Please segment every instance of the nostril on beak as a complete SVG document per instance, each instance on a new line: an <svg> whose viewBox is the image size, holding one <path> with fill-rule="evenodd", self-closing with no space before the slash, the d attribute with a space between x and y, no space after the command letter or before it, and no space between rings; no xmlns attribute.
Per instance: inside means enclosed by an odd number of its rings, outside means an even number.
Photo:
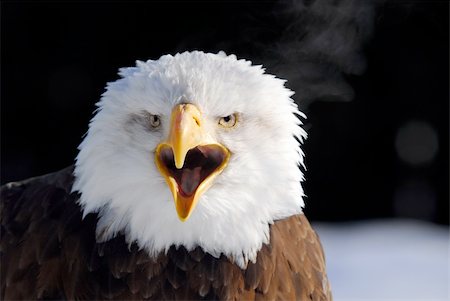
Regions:
<svg viewBox="0 0 450 301"><path fill-rule="evenodd" d="M198 126L200 126L200 122L198 118L194 116L193 118L197 125Z"/></svg>

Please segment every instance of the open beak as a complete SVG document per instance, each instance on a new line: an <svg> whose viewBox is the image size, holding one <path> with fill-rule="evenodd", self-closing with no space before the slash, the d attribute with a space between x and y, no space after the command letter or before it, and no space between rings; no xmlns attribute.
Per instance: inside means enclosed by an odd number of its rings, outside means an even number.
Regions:
<svg viewBox="0 0 450 301"><path fill-rule="evenodd" d="M210 187L214 179L226 166L230 156L230 152L222 145L211 141L204 129L202 116L197 107L191 104L179 104L173 109L171 117L171 125L169 137L166 141L159 144L156 149L155 160L157 167L165 179L173 195L177 212L181 221L186 221L189 217L196 205L200 196Z"/></svg>

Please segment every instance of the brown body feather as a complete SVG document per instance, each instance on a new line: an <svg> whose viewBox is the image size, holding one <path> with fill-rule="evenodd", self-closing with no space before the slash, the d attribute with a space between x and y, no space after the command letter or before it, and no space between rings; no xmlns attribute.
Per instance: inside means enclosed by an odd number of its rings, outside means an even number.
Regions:
<svg viewBox="0 0 450 301"><path fill-rule="evenodd" d="M225 257L215 258L198 248L190 252L181 247L177 249L173 247L165 254L161 254L156 258L149 257L144 250L139 250L135 244L128 246L122 235L104 243L97 243L95 237L97 215L89 214L83 220L80 208L77 202L79 195L70 191L73 183L72 168L68 168L56 173L6 185L1 188L1 241L0 245L1 263L1 300L24 299L59 299L82 300L104 299L203 300L332 300L326 274L323 251L317 236L303 214L275 222L271 227L270 245L264 245L258 254L256 263L250 263L244 271Z"/></svg>

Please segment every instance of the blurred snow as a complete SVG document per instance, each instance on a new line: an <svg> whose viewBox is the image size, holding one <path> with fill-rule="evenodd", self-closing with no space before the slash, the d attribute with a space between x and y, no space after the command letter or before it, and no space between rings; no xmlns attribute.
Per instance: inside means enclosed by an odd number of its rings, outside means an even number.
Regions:
<svg viewBox="0 0 450 301"><path fill-rule="evenodd" d="M341 224L323 223L314 223L313 226L320 236L326 255L328 275L330 280L335 301L358 300L450 300L449 285L449 228L419 221L407 220L376 220Z"/></svg>

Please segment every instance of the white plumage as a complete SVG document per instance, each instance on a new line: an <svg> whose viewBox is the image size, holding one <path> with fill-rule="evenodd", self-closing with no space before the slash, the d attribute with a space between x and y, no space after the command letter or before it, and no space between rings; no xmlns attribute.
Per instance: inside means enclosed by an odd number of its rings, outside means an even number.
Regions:
<svg viewBox="0 0 450 301"><path fill-rule="evenodd" d="M87 135L79 148L80 152L76 161L74 190L81 193L80 201L85 215L92 212L99 212L100 219L97 227L97 236L103 240L109 239L119 232L123 232L130 243L135 242L154 256L174 245L183 246L190 250L197 246L215 256L223 254L232 259L241 267L245 267L249 261L255 261L257 252L269 239L269 226L273 221L301 213L303 205L303 191L300 183L303 178L299 165L303 165L303 155L299 144L306 136L297 115L303 116L291 98L293 92L283 86L285 81L265 73L261 66L252 66L250 61L239 60L233 55L203 53L197 51L163 56L158 60L138 61L137 66L120 70L121 79L109 84L98 105L98 109L90 125ZM178 219L171 193L164 179L155 166L154 157L155 148L169 133L170 114L174 106L180 103L192 103L202 112L209 139L222 144L231 151L230 163L217 177L212 185L200 198L198 204L189 219L183 223ZM233 128L229 129L218 126L219 118L238 112L238 124ZM149 130L144 123L146 114L160 115L162 125L157 129Z"/></svg>

